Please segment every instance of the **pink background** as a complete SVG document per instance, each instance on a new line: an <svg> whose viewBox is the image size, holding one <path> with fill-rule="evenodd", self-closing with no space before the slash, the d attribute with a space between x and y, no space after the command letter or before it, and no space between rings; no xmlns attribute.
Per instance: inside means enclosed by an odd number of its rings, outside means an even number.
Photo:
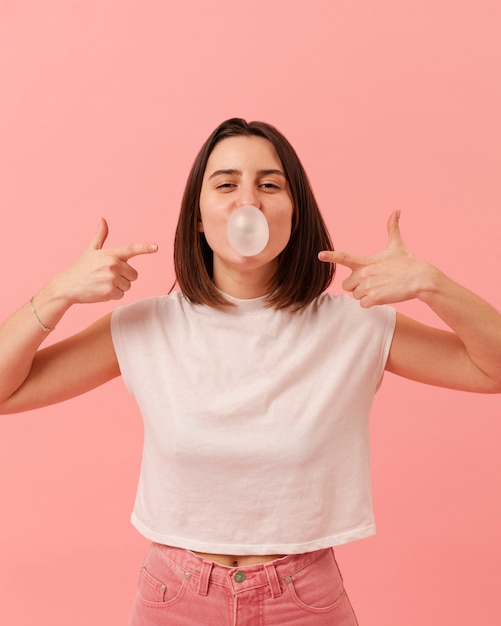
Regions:
<svg viewBox="0 0 501 626"><path fill-rule="evenodd" d="M346 0L255 0L251 2L188 0L183 2L115 0L0 0L0 168L2 317L25 302L50 275L71 262L90 241L101 214L110 220L110 244L156 239L160 253L135 261L141 277L125 302L167 291L173 280L171 248L182 188L196 150L217 123L233 115L270 121L290 137L305 165L338 248L367 254L386 245L385 218L395 208L402 209L402 230L408 246L501 308L500 114L501 106L501 4L496 0L385 0L357 2ZM337 553L361 626L499 625L501 621L500 397L463 394L420 386L388 375L376 401L372 422L374 491L378 536L339 548ZM136 407L119 380L84 397L53 407L0 419L1 520L0 525L0 621L11 626L125 625L147 543L129 524L141 450L141 424ZM113 307L109 304L71 310L51 340L75 331ZM401 308L432 324L437 322L424 307L411 303Z"/></svg>

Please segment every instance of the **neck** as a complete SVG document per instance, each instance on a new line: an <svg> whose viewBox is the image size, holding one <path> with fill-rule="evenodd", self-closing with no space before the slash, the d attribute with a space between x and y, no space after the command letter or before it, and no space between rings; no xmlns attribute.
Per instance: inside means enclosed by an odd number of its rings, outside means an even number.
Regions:
<svg viewBox="0 0 501 626"><path fill-rule="evenodd" d="M235 268L217 266L214 264L214 282L216 287L228 295L238 299L253 299L267 295L270 291L270 286L277 267L268 265L244 269L239 268L237 271Z"/></svg>

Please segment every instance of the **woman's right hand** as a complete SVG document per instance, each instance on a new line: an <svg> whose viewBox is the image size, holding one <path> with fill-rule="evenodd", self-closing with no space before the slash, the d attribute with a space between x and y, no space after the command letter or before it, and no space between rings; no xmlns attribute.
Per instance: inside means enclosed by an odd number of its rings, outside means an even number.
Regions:
<svg viewBox="0 0 501 626"><path fill-rule="evenodd" d="M102 248L108 236L108 226L105 219L101 217L98 229L89 246L78 259L75 263L53 278L50 282L50 290L56 299L65 300L66 304L102 302L121 299L126 291L130 290L131 284L138 278L138 273L129 263L130 259L139 255L155 253L159 247L153 243L134 243L113 248Z"/></svg>
<svg viewBox="0 0 501 626"><path fill-rule="evenodd" d="M75 263L49 281L32 299L0 325L0 414L27 410L61 401L87 391L120 374L112 340L110 323L111 314L107 315L88 328L81 332L41 350L40 345L48 335L48 330L53 330L70 306L77 303L92 303L120 299L138 277L137 271L128 263L134 256L156 252L158 245L150 243L137 243L106 249L102 249L108 234L108 227L105 220L101 218L98 229L89 246Z"/></svg>

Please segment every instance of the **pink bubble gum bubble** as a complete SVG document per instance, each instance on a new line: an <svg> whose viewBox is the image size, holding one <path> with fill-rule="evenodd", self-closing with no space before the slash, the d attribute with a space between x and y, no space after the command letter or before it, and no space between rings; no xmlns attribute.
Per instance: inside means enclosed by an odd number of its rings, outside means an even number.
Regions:
<svg viewBox="0 0 501 626"><path fill-rule="evenodd" d="M269 239L269 227L265 216L257 207L250 205L246 205L236 209L231 215L228 222L227 229L228 239L231 246L238 254L249 257L254 256L263 251L267 244Z"/></svg>

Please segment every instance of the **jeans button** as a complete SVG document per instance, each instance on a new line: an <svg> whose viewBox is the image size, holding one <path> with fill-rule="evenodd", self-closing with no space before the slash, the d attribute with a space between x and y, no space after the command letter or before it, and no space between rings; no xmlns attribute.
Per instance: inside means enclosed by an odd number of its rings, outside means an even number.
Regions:
<svg viewBox="0 0 501 626"><path fill-rule="evenodd" d="M246 577L245 573L241 571L237 571L234 576L234 580L238 583L242 583L245 579Z"/></svg>

